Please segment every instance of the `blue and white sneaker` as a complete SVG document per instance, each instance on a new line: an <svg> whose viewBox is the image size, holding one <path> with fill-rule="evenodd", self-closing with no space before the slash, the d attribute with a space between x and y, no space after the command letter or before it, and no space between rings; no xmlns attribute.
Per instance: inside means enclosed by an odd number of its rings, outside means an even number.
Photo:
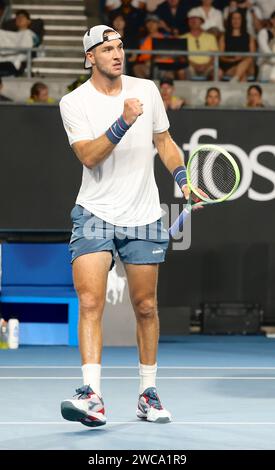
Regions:
<svg viewBox="0 0 275 470"><path fill-rule="evenodd" d="M65 400L61 403L61 413L64 419L71 421L78 421L87 426L92 427L102 426L102 425L106 424L106 420L103 400L98 395L94 393L90 386L87 385L75 390L77 391L75 396L78 395L78 398Z"/></svg>
<svg viewBox="0 0 275 470"><path fill-rule="evenodd" d="M171 421L171 413L163 407L159 398L155 387L149 387L139 396L138 407L136 412L137 418L144 419L151 422L166 423Z"/></svg>

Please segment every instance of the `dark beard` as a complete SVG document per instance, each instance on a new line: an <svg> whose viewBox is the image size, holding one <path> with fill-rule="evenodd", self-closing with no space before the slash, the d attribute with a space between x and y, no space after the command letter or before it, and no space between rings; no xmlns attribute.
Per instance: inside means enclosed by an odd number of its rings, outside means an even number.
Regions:
<svg viewBox="0 0 275 470"><path fill-rule="evenodd" d="M120 77L117 75L115 75L109 72L97 65L97 68L100 73L107 78L109 79L107 80L113 81Z"/></svg>

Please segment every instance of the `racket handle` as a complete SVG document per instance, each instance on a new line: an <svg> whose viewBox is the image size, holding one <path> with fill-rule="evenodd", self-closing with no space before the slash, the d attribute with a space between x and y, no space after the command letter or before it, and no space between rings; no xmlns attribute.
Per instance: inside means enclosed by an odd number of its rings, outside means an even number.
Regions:
<svg viewBox="0 0 275 470"><path fill-rule="evenodd" d="M169 229L168 231L170 236L173 237L179 232L181 232L184 224L188 216L190 215L191 211L191 207L186 207L181 213Z"/></svg>

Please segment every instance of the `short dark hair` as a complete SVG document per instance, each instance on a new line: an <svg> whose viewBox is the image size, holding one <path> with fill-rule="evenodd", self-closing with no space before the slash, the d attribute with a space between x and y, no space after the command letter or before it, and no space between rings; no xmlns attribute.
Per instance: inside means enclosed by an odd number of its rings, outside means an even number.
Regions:
<svg viewBox="0 0 275 470"><path fill-rule="evenodd" d="M22 10L18 10L16 13L16 17L20 15L25 16L29 21L30 19L30 14L27 10L21 9Z"/></svg>
<svg viewBox="0 0 275 470"><path fill-rule="evenodd" d="M31 98L38 95L41 90L48 88L47 85L42 82L35 82L31 88Z"/></svg>
<svg viewBox="0 0 275 470"><path fill-rule="evenodd" d="M164 78L160 80L160 86L164 85L162 84L167 84L171 86L174 86L174 82L172 78Z"/></svg>
<svg viewBox="0 0 275 470"><path fill-rule="evenodd" d="M261 97L262 96L263 91L261 87L262 86L256 85L252 85L247 89L247 93L249 93L253 88L257 90Z"/></svg>
<svg viewBox="0 0 275 470"><path fill-rule="evenodd" d="M208 96L210 92L214 91L218 93L216 94L220 95L218 96L221 97L221 92L219 88L215 87L211 87L207 89L206 93L206 97Z"/></svg>

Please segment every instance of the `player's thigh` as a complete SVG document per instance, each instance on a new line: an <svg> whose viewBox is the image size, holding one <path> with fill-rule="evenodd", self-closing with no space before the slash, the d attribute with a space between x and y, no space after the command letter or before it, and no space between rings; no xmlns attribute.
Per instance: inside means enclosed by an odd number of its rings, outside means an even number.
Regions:
<svg viewBox="0 0 275 470"><path fill-rule="evenodd" d="M98 299L105 299L105 295L107 282L108 274L112 261L112 251L100 251L97 252L85 254L76 258L73 262L73 273L74 285L79 297L88 296Z"/></svg>
<svg viewBox="0 0 275 470"><path fill-rule="evenodd" d="M147 302L151 304L156 303L157 290L158 274L159 264L124 264L127 276L130 296L132 302L134 306L138 305L142 302Z"/></svg>

